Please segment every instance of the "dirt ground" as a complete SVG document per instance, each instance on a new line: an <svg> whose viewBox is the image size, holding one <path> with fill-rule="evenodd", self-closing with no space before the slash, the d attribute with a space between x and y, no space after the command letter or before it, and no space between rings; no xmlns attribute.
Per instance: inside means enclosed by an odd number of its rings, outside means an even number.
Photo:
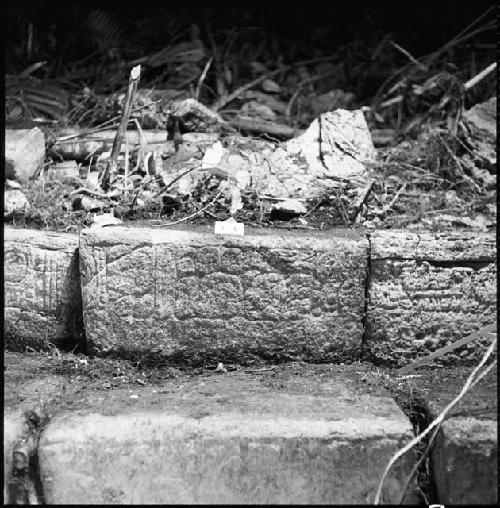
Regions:
<svg viewBox="0 0 500 508"><path fill-rule="evenodd" d="M340 376L349 379L355 389L365 393L373 393L383 388L389 392L407 415L419 410L428 411L430 417L443 409L459 392L473 368L469 367L426 368L420 369L410 376L395 376L392 370L376 367L369 363L357 362L348 365L318 364L307 364L303 362L292 362L273 366L263 362L250 367L234 364L222 366L228 372L256 375L271 388L278 389L285 383L290 390L294 378L312 380L305 390L313 393L320 382ZM4 362L4 377L11 383L22 385L25 381L47 376L62 376L81 391L101 391L148 386L161 386L167 379L182 384L196 377L224 376L225 372L215 365L209 368L191 368L181 369L165 364L151 366L125 360L94 358L83 355L57 351L42 353L7 353ZM477 418L491 418L497 415L497 370L495 367L478 385L468 392L465 396L450 412L450 416L473 416ZM10 399L13 395L5 392L5 404L16 402ZM300 393L304 393L304 386L296 386ZM24 396L20 391L16 396Z"/></svg>
<svg viewBox="0 0 500 508"><path fill-rule="evenodd" d="M152 366L124 360L96 358L54 350L50 352L5 353L4 366L5 391L4 396L5 407L27 408L30 419L35 418L40 429L59 410L101 401L102 410L113 412L113 408L107 406L107 392L116 391L125 404L131 404L130 393L136 391L146 398L139 403L147 403L148 394L162 393L167 398L172 390L186 390L188 406L195 412L199 410L201 401L191 400L192 386L208 383L211 396L217 396L217 386L224 376L249 379L268 388L293 394L330 395L338 380L348 380L356 394L377 394L384 393L393 398L410 420L416 433L420 433L459 392L471 371L472 367L436 368L428 367L418 370L410 376L396 376L393 371L376 367L369 363L357 362L348 365L316 364L293 362L276 365L265 363L243 366L232 364L193 369L181 369L165 364ZM487 419L497 418L497 373L495 368L452 409L448 416L470 416ZM426 503L436 499L427 457L427 438L416 446L417 457L424 457L417 473L418 483L422 498ZM326 383L330 388L330 393L323 393ZM199 398L198 389L193 394ZM236 392L233 399L238 400Z"/></svg>

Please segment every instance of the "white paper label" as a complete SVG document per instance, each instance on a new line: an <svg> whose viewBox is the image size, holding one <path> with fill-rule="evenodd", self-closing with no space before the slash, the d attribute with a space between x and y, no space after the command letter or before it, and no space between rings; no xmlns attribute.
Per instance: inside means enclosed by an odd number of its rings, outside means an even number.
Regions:
<svg viewBox="0 0 500 508"><path fill-rule="evenodd" d="M226 235L230 234L235 235L244 235L244 224L238 222L232 217L225 221L216 221L214 227L214 234L222 234Z"/></svg>

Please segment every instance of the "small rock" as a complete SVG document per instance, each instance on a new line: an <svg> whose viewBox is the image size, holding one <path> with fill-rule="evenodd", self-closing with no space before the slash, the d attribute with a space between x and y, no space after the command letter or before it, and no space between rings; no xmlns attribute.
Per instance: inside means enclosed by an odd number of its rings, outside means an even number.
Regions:
<svg viewBox="0 0 500 508"><path fill-rule="evenodd" d="M91 211L97 211L101 210L106 206L105 202L85 196L78 196L73 200L72 207L74 211L82 210Z"/></svg>
<svg viewBox="0 0 500 508"><path fill-rule="evenodd" d="M226 373L227 371L223 364L224 363L218 363L218 365L216 369L215 368L215 372L221 372Z"/></svg>
<svg viewBox="0 0 500 508"><path fill-rule="evenodd" d="M122 223L122 220L114 216L113 212L112 212L94 216L92 221L91 228L98 228L113 225L117 225Z"/></svg>
<svg viewBox="0 0 500 508"><path fill-rule="evenodd" d="M12 189L6 188L4 196L4 218L10 218L14 212L19 211L25 210L29 206L29 202L25 195L21 190L16 188Z"/></svg>

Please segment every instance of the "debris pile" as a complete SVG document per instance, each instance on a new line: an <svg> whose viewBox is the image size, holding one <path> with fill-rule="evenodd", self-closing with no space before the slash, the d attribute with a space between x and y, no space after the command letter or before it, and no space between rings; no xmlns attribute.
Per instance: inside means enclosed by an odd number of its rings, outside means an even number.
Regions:
<svg viewBox="0 0 500 508"><path fill-rule="evenodd" d="M249 224L322 229L336 226L395 227L438 227L459 226L486 229L496 224L496 98L480 103L492 95L496 63L487 63L492 51L478 48L469 61L463 56L469 43L493 28L489 10L449 42L425 57L416 58L388 35L369 48L354 41L331 53L304 60L287 60L272 50L273 40L252 45L255 34L241 28L216 37L209 23L202 28L192 23L185 39L141 54L126 45L119 22L104 10L95 10L84 23L96 38L99 73L95 61L86 58L67 64L60 78L45 60L34 63L16 74L7 74L6 126L29 122L31 130L7 129L6 150L7 171L6 218L17 224L69 229L128 220L143 220L159 226L183 221L210 222L232 218ZM365 61L368 48L372 60L346 74L346 62ZM367 94L359 84L361 78L380 85ZM109 50L117 37L130 53Z"/></svg>

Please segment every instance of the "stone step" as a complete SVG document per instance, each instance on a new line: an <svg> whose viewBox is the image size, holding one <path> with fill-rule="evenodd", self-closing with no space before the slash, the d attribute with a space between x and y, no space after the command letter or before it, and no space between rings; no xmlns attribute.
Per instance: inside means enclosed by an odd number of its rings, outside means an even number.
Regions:
<svg viewBox="0 0 500 508"><path fill-rule="evenodd" d="M90 351L100 353L112 352L121 356L162 357L185 363L199 364L217 361L246 361L258 357L274 360L302 359L311 361L336 362L358 359L361 346L368 242L365 237L347 231L308 233L247 231L244 237L216 235L202 230L162 230L116 227L84 230L80 236L80 260L85 330Z"/></svg>
<svg viewBox="0 0 500 508"><path fill-rule="evenodd" d="M431 455L431 460L437 497L440 503L447 505L461 504L465 505L498 504L498 386L497 367L475 387L470 390L450 412L440 428ZM456 367L441 369L435 373L429 370L419 371L419 375L411 379L412 390L416 393L425 394L429 419L435 419L456 396L470 374L471 368Z"/></svg>
<svg viewBox="0 0 500 508"><path fill-rule="evenodd" d="M443 232L376 231L368 235L342 230L316 232L247 229L245 237L215 235L206 227L161 230L141 227L82 230L81 235L5 228L5 340L8 350L47 349L51 344L70 349L77 345L97 355L151 357L154 362L162 356L178 363L244 362L258 357L270 360L307 360L319 362L340 362L363 358L378 364L402 365L451 343L493 322L496 315L496 247L495 234L459 231ZM477 362L487 338L479 339L445 357L449 363Z"/></svg>
<svg viewBox="0 0 500 508"><path fill-rule="evenodd" d="M36 349L47 348L49 343L59 347L72 346L81 339L83 330L80 278L79 274L78 235L40 230L30 230L7 227L4 230L4 310L5 322L4 331L5 345L8 349L25 351L26 346Z"/></svg>
<svg viewBox="0 0 500 508"><path fill-rule="evenodd" d="M496 320L497 292L496 240L493 234L453 231L438 232L385 230L372 233L370 237L370 272L367 304L365 358L377 363L395 364L408 363L412 360L452 343ZM445 356L448 363L478 362L490 340L488 336L484 336Z"/></svg>
<svg viewBox="0 0 500 508"><path fill-rule="evenodd" d="M244 369L226 373L182 374L145 386L126 386L108 391L93 387L75 371L74 375L56 376L47 371L58 370L45 359L38 370L31 364L26 367L26 382L20 383L17 374L25 359L7 357L6 388L10 394L5 414L17 413L26 393L47 385L43 396L51 408L40 411L50 414L39 430L34 459L39 500L46 504L87 504L268 503L371 504L383 471L392 455L413 437L411 423L383 388L364 382L369 372L361 363L348 366L288 364L262 370ZM408 453L393 469L384 483L382 503L399 503L405 482L415 462L414 453ZM412 482L404 503L415 503L415 486ZM6 454L13 453L11 445L6 448Z"/></svg>
<svg viewBox="0 0 500 508"><path fill-rule="evenodd" d="M79 356L5 352L4 385L4 502L20 504L63 503L192 502L281 502L370 503L388 459L411 438L411 424L380 385L389 386L408 415L413 410L414 424L421 431L457 395L472 369L461 367L419 370L419 374L402 379L367 364L335 365L287 364L254 368L238 367L233 372L157 370L151 379L127 362ZM495 368L449 412L431 452L430 478L419 477L418 491L430 496L425 503L458 504L497 504L497 385ZM416 457L409 451L385 481L383 502L399 503L406 478ZM405 503L416 503L414 481L405 497Z"/></svg>

